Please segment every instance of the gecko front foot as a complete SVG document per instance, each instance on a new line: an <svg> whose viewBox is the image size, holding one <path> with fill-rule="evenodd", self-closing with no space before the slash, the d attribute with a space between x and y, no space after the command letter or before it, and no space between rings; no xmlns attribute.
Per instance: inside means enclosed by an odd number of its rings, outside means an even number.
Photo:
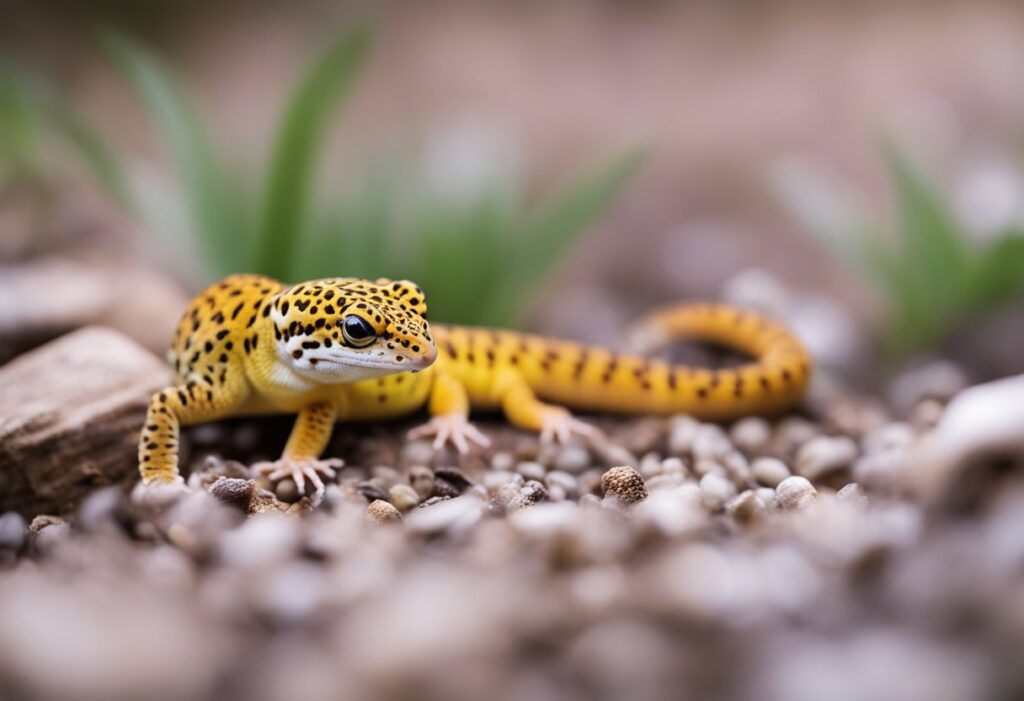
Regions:
<svg viewBox="0 0 1024 701"><path fill-rule="evenodd" d="M337 474L336 470L344 466L344 461L336 458L325 459L311 458L296 459L292 458L281 458L280 460L257 463L251 467L251 471L255 476L266 475L268 479L274 482L286 478L291 478L295 483L299 493L304 493L307 478L314 488L314 503L318 504L324 495L325 487L321 474L328 478L334 478Z"/></svg>
<svg viewBox="0 0 1024 701"><path fill-rule="evenodd" d="M461 414L446 414L434 417L424 424L407 431L407 437L411 440L426 437L434 436L433 446L435 450L440 450L447 442L451 442L460 454L465 454L470 451L470 442L481 447L488 447L491 440L472 424Z"/></svg>
<svg viewBox="0 0 1024 701"><path fill-rule="evenodd" d="M568 443L573 436L581 436L585 438L591 438L600 435L599 429L587 423L574 418L571 413L559 407L549 407L542 420L540 437L541 443Z"/></svg>

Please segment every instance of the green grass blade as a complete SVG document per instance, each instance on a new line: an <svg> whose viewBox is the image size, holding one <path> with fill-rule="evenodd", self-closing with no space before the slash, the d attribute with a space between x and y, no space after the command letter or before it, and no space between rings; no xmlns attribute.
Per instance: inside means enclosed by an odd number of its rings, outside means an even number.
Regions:
<svg viewBox="0 0 1024 701"><path fill-rule="evenodd" d="M118 205L128 209L132 207L128 181L120 162L108 147L104 139L86 122L65 105L54 103L51 107L51 117L71 144L98 184L105 189Z"/></svg>
<svg viewBox="0 0 1024 701"><path fill-rule="evenodd" d="M485 315L496 323L506 324L516 321L517 313L526 308L525 303L537 293L537 289L565 251L597 218L641 165L646 155L645 150L634 150L614 159L608 164L589 171L551 198L532 216L528 218L510 243L506 264L510 270L498 280L498 288L493 291L493 301Z"/></svg>
<svg viewBox="0 0 1024 701"><path fill-rule="evenodd" d="M140 44L122 35L107 31L102 37L105 46L115 63L130 79L157 127L180 173L193 225L202 239L204 253L211 259L206 262L209 271L244 270L249 263L244 254L245 246L239 244L239 237L244 236L235 207L237 200L219 169L202 127L189 102L168 70Z"/></svg>
<svg viewBox="0 0 1024 701"><path fill-rule="evenodd" d="M52 87L10 60L0 57L0 158L5 158L25 170L37 170L42 166L29 164L38 160L42 128L48 127L65 137L99 186L106 189L120 206L129 206L126 179L118 161L103 139Z"/></svg>
<svg viewBox="0 0 1024 701"><path fill-rule="evenodd" d="M893 184L902 247L901 252L908 281L905 293L913 297L912 303L920 316L921 327L929 330L929 335L940 333L943 326L963 312L965 303L964 292L971 271L972 257L967 236L943 202L938 192L914 167L902 152L892 144L887 144L885 150L887 169ZM921 342L930 342L932 338L922 338Z"/></svg>
<svg viewBox="0 0 1024 701"><path fill-rule="evenodd" d="M35 102L31 99L22 73L10 61L0 60L0 163L15 177L35 178L39 167L40 131L41 116Z"/></svg>
<svg viewBox="0 0 1024 701"><path fill-rule="evenodd" d="M975 312L981 312L998 307L1024 295L1024 232L1009 232L997 240L979 255L972 270L966 292L969 310Z"/></svg>
<svg viewBox="0 0 1024 701"><path fill-rule="evenodd" d="M370 45L370 31L364 27L358 27L347 32L331 45L309 68L290 100L276 138L266 179L257 245L256 267L259 271L285 278L291 276L295 248L302 245L297 235L304 227L317 155L333 114L343 101L359 73Z"/></svg>

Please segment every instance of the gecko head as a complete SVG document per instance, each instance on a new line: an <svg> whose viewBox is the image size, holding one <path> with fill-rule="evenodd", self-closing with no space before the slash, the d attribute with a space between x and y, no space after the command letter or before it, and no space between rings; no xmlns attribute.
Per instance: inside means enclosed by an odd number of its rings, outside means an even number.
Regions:
<svg viewBox="0 0 1024 701"><path fill-rule="evenodd" d="M279 360L303 376L322 382L346 382L378 377L399 372L421 370L433 364L437 353L426 319L426 306L422 290L412 282L380 279L374 282L351 278L337 278L303 283L283 291L275 298L270 312Z"/></svg>

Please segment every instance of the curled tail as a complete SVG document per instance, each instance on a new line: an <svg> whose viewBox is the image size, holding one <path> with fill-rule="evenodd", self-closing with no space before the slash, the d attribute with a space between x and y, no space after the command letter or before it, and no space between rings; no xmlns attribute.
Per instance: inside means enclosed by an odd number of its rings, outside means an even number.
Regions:
<svg viewBox="0 0 1024 701"><path fill-rule="evenodd" d="M703 418L724 420L752 414L774 414L792 406L803 398L813 369L810 356L800 341L785 327L762 316L726 305L698 304L669 307L646 315L631 332L631 350L646 356L673 342L686 339L694 339L718 344L741 352L751 357L753 361L736 367L715 370L664 364L671 379L666 382L666 397L654 400L674 412L687 413ZM651 361L652 371L659 363Z"/></svg>

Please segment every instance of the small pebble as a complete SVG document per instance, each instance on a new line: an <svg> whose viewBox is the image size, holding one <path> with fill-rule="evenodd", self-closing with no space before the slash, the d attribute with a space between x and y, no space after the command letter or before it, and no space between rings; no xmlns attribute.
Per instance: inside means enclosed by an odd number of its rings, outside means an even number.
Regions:
<svg viewBox="0 0 1024 701"><path fill-rule="evenodd" d="M734 450L734 449L723 429L715 424L701 424L698 428L692 446L692 454L696 458L720 459Z"/></svg>
<svg viewBox="0 0 1024 701"><path fill-rule="evenodd" d="M501 451L495 453L491 456L490 465L492 470L497 471L510 471L514 468L516 461L513 455L507 452Z"/></svg>
<svg viewBox="0 0 1024 701"><path fill-rule="evenodd" d="M546 474L546 470L543 465L538 462L532 461L522 461L516 467L516 471L526 479L531 480L542 481Z"/></svg>
<svg viewBox="0 0 1024 701"><path fill-rule="evenodd" d="M745 490L726 504L726 511L733 517L736 522L746 525L750 525L759 521L763 515L765 510L765 505L753 490Z"/></svg>
<svg viewBox="0 0 1024 701"><path fill-rule="evenodd" d="M606 465L629 464L636 464L637 460L636 456L624 446L612 442L605 438L597 438L592 441L590 445L600 464Z"/></svg>
<svg viewBox="0 0 1024 701"><path fill-rule="evenodd" d="M720 509L731 499L736 496L737 492L736 486L728 479L714 472L709 472L702 477L699 484L703 503L710 511L716 511Z"/></svg>
<svg viewBox="0 0 1024 701"><path fill-rule="evenodd" d="M659 491L669 489L673 489L681 485L685 481L685 476L680 473L662 473L650 478L646 482L647 487L650 492Z"/></svg>
<svg viewBox="0 0 1024 701"><path fill-rule="evenodd" d="M360 483L357 487L357 491L369 502L378 501L388 501L388 494L382 489L374 483L368 481Z"/></svg>
<svg viewBox="0 0 1024 701"><path fill-rule="evenodd" d="M434 491L434 495L454 497L463 494L473 486L473 482L466 477L460 470L452 467L445 467L443 468L437 468L434 472L435 478Z"/></svg>
<svg viewBox="0 0 1024 701"><path fill-rule="evenodd" d="M670 454L678 456L691 454L700 424L696 419L687 415L679 415L672 417L669 425L668 448Z"/></svg>
<svg viewBox="0 0 1024 701"><path fill-rule="evenodd" d="M909 446L915 439L917 435L909 423L896 422L887 424L869 433L864 437L863 444L865 453L871 454Z"/></svg>
<svg viewBox="0 0 1024 701"><path fill-rule="evenodd" d="M729 434L732 441L735 446L749 455L754 455L766 448L771 437L771 425L765 420L758 417L749 417L736 422L730 430Z"/></svg>
<svg viewBox="0 0 1024 701"><path fill-rule="evenodd" d="M424 465L414 465L408 469L408 480L410 485L420 496L424 500L430 498L433 494L434 487L435 483L433 471Z"/></svg>
<svg viewBox="0 0 1024 701"><path fill-rule="evenodd" d="M299 499L301 495L295 482L290 478L283 478L274 485L274 492L277 499L283 502L289 503L293 503Z"/></svg>
<svg viewBox="0 0 1024 701"><path fill-rule="evenodd" d="M938 400L932 399L926 399L916 404L911 411L909 417L909 422L917 431L922 432L930 430L936 426L941 418L944 411L944 404Z"/></svg>
<svg viewBox="0 0 1024 701"><path fill-rule="evenodd" d="M776 458L766 457L762 457L754 460L751 467L754 478L759 484L774 488L791 474L787 465L782 461Z"/></svg>
<svg viewBox="0 0 1024 701"><path fill-rule="evenodd" d="M591 462L589 452L585 447L578 445L565 445L558 453L553 462L553 468L573 474L578 474L589 467Z"/></svg>
<svg viewBox="0 0 1024 701"><path fill-rule="evenodd" d="M625 504L631 504L646 498L648 494L643 478L636 470L629 466L618 466L608 470L602 475L601 482L605 494L613 497Z"/></svg>
<svg viewBox="0 0 1024 701"><path fill-rule="evenodd" d="M857 482L853 482L846 485L839 490L836 495L837 499L844 501L850 502L862 507L866 507L868 503L868 499L862 487Z"/></svg>
<svg viewBox="0 0 1024 701"><path fill-rule="evenodd" d="M754 480L751 468L748 460L740 451L733 450L721 458L720 462L723 466L728 477L740 488L752 486Z"/></svg>
<svg viewBox="0 0 1024 701"><path fill-rule="evenodd" d="M777 505L776 493L775 489L770 487L759 487L754 490L755 494L767 510L773 509Z"/></svg>
<svg viewBox="0 0 1024 701"><path fill-rule="evenodd" d="M366 515L372 521L378 523L386 523L400 521L402 517L401 513L395 506L388 502L383 500L378 499L373 501L367 506Z"/></svg>
<svg viewBox="0 0 1024 701"><path fill-rule="evenodd" d="M406 528L411 531L424 534L445 532L464 532L476 526L482 517L485 503L471 494L460 497L425 503L407 514L405 521Z"/></svg>
<svg viewBox="0 0 1024 701"><path fill-rule="evenodd" d="M528 480L522 487L512 504L512 508L524 508L548 500L547 488L539 481L533 480Z"/></svg>
<svg viewBox="0 0 1024 701"><path fill-rule="evenodd" d="M858 482L874 489L887 489L897 485L906 474L909 467L909 457L906 450L894 449L864 455L854 463L851 471L854 479Z"/></svg>
<svg viewBox="0 0 1024 701"><path fill-rule="evenodd" d="M84 530L94 531L103 528L116 528L117 515L124 505L125 497L121 489L117 485L97 490L88 495L79 507L75 524Z"/></svg>
<svg viewBox="0 0 1024 701"><path fill-rule="evenodd" d="M643 477L648 478L662 473L662 461L660 456L654 452L649 452L641 458L638 471Z"/></svg>
<svg viewBox="0 0 1024 701"><path fill-rule="evenodd" d="M15 551L19 551L24 545L26 541L28 533L28 527L25 520L19 513L13 511L9 511L0 515L0 549Z"/></svg>
<svg viewBox="0 0 1024 701"><path fill-rule="evenodd" d="M678 474L685 475L687 471L686 464L680 457L668 457L663 460L661 464L661 472L664 474Z"/></svg>
<svg viewBox="0 0 1024 701"><path fill-rule="evenodd" d="M501 470L491 470L485 472L482 477L483 483L486 489L490 490L494 490L510 484L520 487L525 480L520 474L514 472Z"/></svg>
<svg viewBox="0 0 1024 701"><path fill-rule="evenodd" d="M400 512L404 513L417 506L421 501L420 496L411 486L399 483L393 485L388 491L389 500Z"/></svg>
<svg viewBox="0 0 1024 701"><path fill-rule="evenodd" d="M796 472L801 475L811 480L816 480L833 473L851 466L858 454L856 443L850 438L846 436L831 437L827 436L818 436L803 445L797 453L795 461Z"/></svg>
<svg viewBox="0 0 1024 701"><path fill-rule="evenodd" d="M694 472L696 476L703 477L704 475L714 473L724 477L727 474L725 468L718 461L706 458L699 458L694 463Z"/></svg>
<svg viewBox="0 0 1024 701"><path fill-rule="evenodd" d="M33 536L32 542L37 551L44 554L51 551L54 547L68 538L71 532L70 525L62 519L55 519L55 517L41 517L37 516L32 522L29 529ZM34 528L40 518L53 519L44 523L38 528Z"/></svg>
<svg viewBox="0 0 1024 701"><path fill-rule="evenodd" d="M568 497L575 498L578 494L578 481L576 477L568 472L560 470L551 470L545 477L545 482L549 489L556 486L563 490L564 494Z"/></svg>
<svg viewBox="0 0 1024 701"><path fill-rule="evenodd" d="M388 465L376 465L371 470L371 479L383 489L387 490L393 485L401 481L401 474L397 469Z"/></svg>
<svg viewBox="0 0 1024 701"><path fill-rule="evenodd" d="M598 496L603 489L602 482L603 471L599 469L589 469L578 477L578 488L581 495L590 493Z"/></svg>
<svg viewBox="0 0 1024 701"><path fill-rule="evenodd" d="M436 452L430 442L426 441L410 441L405 444L401 451L403 461L409 465L428 465L433 464Z"/></svg>
<svg viewBox="0 0 1024 701"><path fill-rule="evenodd" d="M772 438L771 447L773 453L782 456L792 456L798 448L820 434L820 429L808 420L798 417L789 417L778 423Z"/></svg>
<svg viewBox="0 0 1024 701"><path fill-rule="evenodd" d="M780 508L787 510L800 508L812 502L818 493L809 480L799 475L793 475L782 481L777 487L775 493L777 502Z"/></svg>
<svg viewBox="0 0 1024 701"><path fill-rule="evenodd" d="M220 477L209 489L210 494L220 501L245 511L249 509L255 486L255 480Z"/></svg>

